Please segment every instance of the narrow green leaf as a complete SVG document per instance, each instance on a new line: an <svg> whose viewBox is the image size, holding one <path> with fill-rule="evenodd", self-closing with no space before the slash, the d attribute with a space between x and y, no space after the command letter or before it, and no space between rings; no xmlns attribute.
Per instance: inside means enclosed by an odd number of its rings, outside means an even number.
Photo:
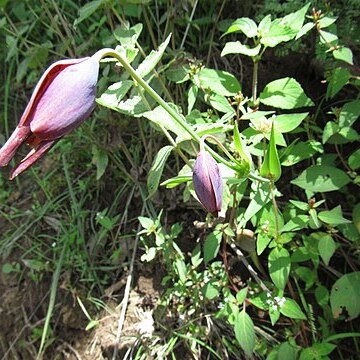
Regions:
<svg viewBox="0 0 360 360"><path fill-rule="evenodd" d="M136 70L137 74L141 77L143 77L150 73L152 71L162 58L165 51L171 38L171 34L170 33L163 43L159 46L158 50L152 50L150 54L145 58Z"/></svg>
<svg viewBox="0 0 360 360"><path fill-rule="evenodd" d="M235 336L239 344L244 351L247 357L252 358L255 345L255 331L253 322L249 315L243 310L237 314L236 321L234 326Z"/></svg>
<svg viewBox="0 0 360 360"><path fill-rule="evenodd" d="M188 109L187 114L190 114L193 108L196 101L197 96L198 92L198 87L193 84L192 84L189 89L188 92Z"/></svg>
<svg viewBox="0 0 360 360"><path fill-rule="evenodd" d="M218 252L219 251L222 237L222 233L218 231L212 231L206 238L204 245L204 260L205 264L206 264L217 256Z"/></svg>
<svg viewBox="0 0 360 360"><path fill-rule="evenodd" d="M157 191L162 173L167 160L170 154L173 149L173 146L168 145L170 146L164 146L164 147L160 149L155 158L152 165L147 178L147 186L149 194L149 198L150 197Z"/></svg>
<svg viewBox="0 0 360 360"><path fill-rule="evenodd" d="M329 99L333 98L348 82L351 76L351 73L346 68L337 67L331 75L330 80L328 84L326 95L326 98Z"/></svg>
<svg viewBox="0 0 360 360"><path fill-rule="evenodd" d="M92 159L92 163L96 165L97 172L96 176L96 180L99 180L103 175L104 174L108 164L108 157L107 153L103 150L93 145L92 148L93 157Z"/></svg>
<svg viewBox="0 0 360 360"><path fill-rule="evenodd" d="M336 248L336 245L334 241L331 236L332 235L327 234L326 235L320 238L318 245L319 254L326 265L328 265L331 258L335 252Z"/></svg>
<svg viewBox="0 0 360 360"><path fill-rule="evenodd" d="M221 57L230 54L240 54L245 55L251 57L253 57L259 54L261 48L260 44L253 48L247 45L243 45L240 41L235 41L237 42L227 42L224 47L221 53Z"/></svg>

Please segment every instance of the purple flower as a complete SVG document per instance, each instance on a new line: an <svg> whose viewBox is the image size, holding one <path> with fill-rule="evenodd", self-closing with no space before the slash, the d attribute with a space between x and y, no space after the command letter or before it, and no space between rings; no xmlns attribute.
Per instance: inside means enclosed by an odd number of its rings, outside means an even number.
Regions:
<svg viewBox="0 0 360 360"><path fill-rule="evenodd" d="M192 179L196 195L203 206L207 211L217 216L219 211L221 210L222 202L223 183L218 164L209 153L202 149L198 154L193 170L193 175Z"/></svg>
<svg viewBox="0 0 360 360"><path fill-rule="evenodd" d="M96 87L99 69L99 62L92 58L87 58L62 60L51 65L42 76L36 86L18 125L6 143L0 150L0 167L6 166L15 155L18 148L26 142L32 149L16 168L11 172L10 179L14 178L34 164L40 158L62 137L77 127L89 117L95 106Z"/></svg>

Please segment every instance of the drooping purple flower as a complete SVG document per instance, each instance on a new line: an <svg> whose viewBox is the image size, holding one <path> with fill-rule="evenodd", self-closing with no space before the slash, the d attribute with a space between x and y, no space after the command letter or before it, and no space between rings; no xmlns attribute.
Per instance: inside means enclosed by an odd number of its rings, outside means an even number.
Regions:
<svg viewBox="0 0 360 360"><path fill-rule="evenodd" d="M218 164L210 154L202 148L197 156L193 170L193 175L192 179L195 192L200 202L207 211L217 216L219 211L221 210L222 203L223 183Z"/></svg>
<svg viewBox="0 0 360 360"><path fill-rule="evenodd" d="M11 172L10 179L14 178L34 164L40 158L62 137L77 127L89 117L95 106L96 87L99 70L99 62L89 56L85 58L62 60L51 65L42 76L36 86L18 125L8 140L0 150L0 167L6 166L15 155L18 148L26 142L32 149L16 168Z"/></svg>

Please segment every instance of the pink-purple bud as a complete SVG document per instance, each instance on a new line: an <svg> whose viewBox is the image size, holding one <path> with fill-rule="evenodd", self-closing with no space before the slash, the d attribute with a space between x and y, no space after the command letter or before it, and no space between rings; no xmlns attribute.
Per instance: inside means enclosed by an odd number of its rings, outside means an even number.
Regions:
<svg viewBox="0 0 360 360"><path fill-rule="evenodd" d="M195 192L200 202L207 211L217 216L219 211L221 210L222 203L223 183L218 164L210 154L203 149L198 154L193 170L193 175L192 179Z"/></svg>
<svg viewBox="0 0 360 360"><path fill-rule="evenodd" d="M11 173L10 179L12 179L31 166L41 157L62 137L77 127L89 117L95 106L96 87L99 69L99 63L95 59L88 57L87 58L62 60L51 65L42 76L36 86L18 125L6 143L0 150L0 166L6 166L15 155L18 148L25 142L33 148L29 153Z"/></svg>

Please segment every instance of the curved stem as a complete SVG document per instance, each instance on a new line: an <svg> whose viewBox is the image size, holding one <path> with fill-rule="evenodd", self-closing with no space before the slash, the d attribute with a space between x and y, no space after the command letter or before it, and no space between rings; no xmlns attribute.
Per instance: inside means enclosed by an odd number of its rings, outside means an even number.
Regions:
<svg viewBox="0 0 360 360"><path fill-rule="evenodd" d="M96 52L92 57L94 59L99 62L102 58L107 57L112 57L118 60L118 61L131 76L135 82L141 86L159 105L163 107L166 112L191 136L192 139L198 143L201 143L201 138L193 129L183 118L178 112L167 103L152 89L150 85L139 76L133 67L123 58L121 54L110 48L105 48ZM206 149L217 161L234 170L239 171L238 166L226 160L221 156L213 150L206 144L205 145ZM268 181L265 179L263 179L254 174L250 174L248 178L256 178L261 181Z"/></svg>

